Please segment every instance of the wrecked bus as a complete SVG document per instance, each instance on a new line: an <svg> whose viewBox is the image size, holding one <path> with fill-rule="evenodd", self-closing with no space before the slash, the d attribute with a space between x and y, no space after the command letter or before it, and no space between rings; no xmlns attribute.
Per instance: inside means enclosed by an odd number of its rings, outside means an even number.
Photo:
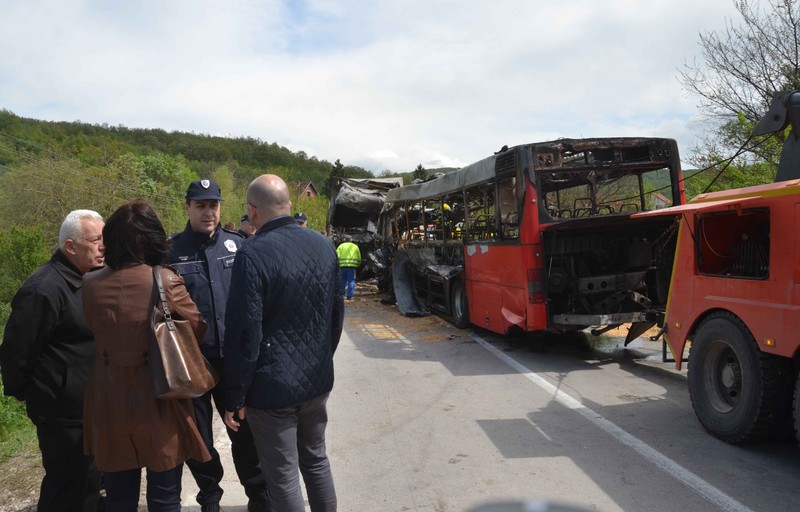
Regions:
<svg viewBox="0 0 800 512"><path fill-rule="evenodd" d="M659 218L632 219L634 213L686 203L677 145L671 138L595 138L591 139L567 139L505 147L497 154L430 181L388 191L379 221L378 240L390 270L397 305L403 314L424 314L431 309L449 316L454 324L462 327L470 323L500 334L512 331L565 331L596 326L594 334L631 322L630 341L660 321L659 314L666 303L675 241L674 219Z"/></svg>
<svg viewBox="0 0 800 512"><path fill-rule="evenodd" d="M363 255L362 264L358 272L359 278L369 278L376 272L376 265L381 265L373 254L375 247L375 237L377 223L387 192L404 184L401 177L396 178L340 179L334 192L328 208L326 225L328 233L336 244L340 243L345 235L350 236Z"/></svg>

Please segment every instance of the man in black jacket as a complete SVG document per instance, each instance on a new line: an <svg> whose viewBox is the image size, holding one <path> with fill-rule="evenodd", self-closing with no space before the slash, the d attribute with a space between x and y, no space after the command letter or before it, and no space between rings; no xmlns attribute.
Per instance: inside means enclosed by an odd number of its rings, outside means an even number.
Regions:
<svg viewBox="0 0 800 512"><path fill-rule="evenodd" d="M38 512L93 512L97 510L101 476L91 459L83 454L83 405L84 393L95 354L94 337L85 322L82 304L82 276L92 269L103 265L103 219L98 213L88 210L76 210L68 214L62 224L59 236L59 248L48 262L35 271L25 282L14 297L10 316L5 328L3 342L0 346L0 366L5 394L25 403L28 416L36 427L45 475L42 481L38 506Z"/></svg>
<svg viewBox="0 0 800 512"><path fill-rule="evenodd" d="M222 416L224 412L223 340L225 333L225 310L234 259L244 240L238 233L219 227L221 193L218 185L213 180L199 180L191 183L187 190L185 208L189 219L183 232L173 235L169 263L184 279L189 293L208 326L201 344L203 354L222 377L217 386L204 395L193 400L196 423L213 459L205 463L189 460L187 464L199 488L197 499L203 512L221 511L219 503L223 494L220 482L224 474L219 454L213 446L213 417L212 398L217 412ZM247 495L249 512L269 511L265 482L261 473L252 434L246 425L237 432L228 429L234 466Z"/></svg>
<svg viewBox="0 0 800 512"><path fill-rule="evenodd" d="M325 445L327 418L326 403L334 381L333 356L341 335L344 309L338 262L333 245L316 231L300 227L292 217L288 188L279 176L263 175L251 182L247 192L248 214L259 230L238 253L234 265L226 317L227 332L225 337L226 423L234 431L243 424L237 419L246 417L252 429L273 509L283 512L303 512L304 504L297 472L302 472L311 511L336 511L336 495Z"/></svg>

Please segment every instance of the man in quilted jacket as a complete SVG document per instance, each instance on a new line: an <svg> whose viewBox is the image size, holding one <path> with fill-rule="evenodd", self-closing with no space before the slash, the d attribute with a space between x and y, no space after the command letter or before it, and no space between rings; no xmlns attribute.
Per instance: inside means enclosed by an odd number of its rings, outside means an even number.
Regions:
<svg viewBox="0 0 800 512"><path fill-rule="evenodd" d="M344 310L338 260L333 245L321 234L298 225L292 216L288 188L280 177L267 174L254 179L246 191L248 215L258 230L239 251L234 262L225 321L227 328L225 339L226 424L233 430L239 429L240 418L246 418L252 430L273 511L302 512L305 508L298 473L302 472L311 511L336 511L337 500L325 443L327 416L326 403L334 381L333 355L341 336Z"/></svg>

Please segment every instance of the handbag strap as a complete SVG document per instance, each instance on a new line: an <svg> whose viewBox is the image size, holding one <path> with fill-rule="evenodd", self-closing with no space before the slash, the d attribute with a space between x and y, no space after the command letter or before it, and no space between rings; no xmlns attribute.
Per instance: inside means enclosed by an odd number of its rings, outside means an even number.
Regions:
<svg viewBox="0 0 800 512"><path fill-rule="evenodd" d="M170 313L166 296L163 285L161 273L162 267L161 265L155 265L153 268L153 273L155 285L157 289L163 315L164 321L170 331L174 331L176 328Z"/></svg>

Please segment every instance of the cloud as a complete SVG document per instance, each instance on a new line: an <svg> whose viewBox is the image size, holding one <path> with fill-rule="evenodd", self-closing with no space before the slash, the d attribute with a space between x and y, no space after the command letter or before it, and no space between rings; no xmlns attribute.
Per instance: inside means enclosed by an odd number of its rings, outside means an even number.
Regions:
<svg viewBox="0 0 800 512"><path fill-rule="evenodd" d="M735 12L729 0L653 2L572 0L550 5L520 1L335 1L331 0L218 2L211 0L100 2L84 0L47 1L15 0L5 3L0 27L0 107L30 117L256 137L325 159L380 170L410 171L420 163L427 167L459 166L484 158L502 146L562 137L631 135L676 137L684 153L701 132L693 100L682 95L676 71L698 54L697 33L717 29Z"/></svg>

